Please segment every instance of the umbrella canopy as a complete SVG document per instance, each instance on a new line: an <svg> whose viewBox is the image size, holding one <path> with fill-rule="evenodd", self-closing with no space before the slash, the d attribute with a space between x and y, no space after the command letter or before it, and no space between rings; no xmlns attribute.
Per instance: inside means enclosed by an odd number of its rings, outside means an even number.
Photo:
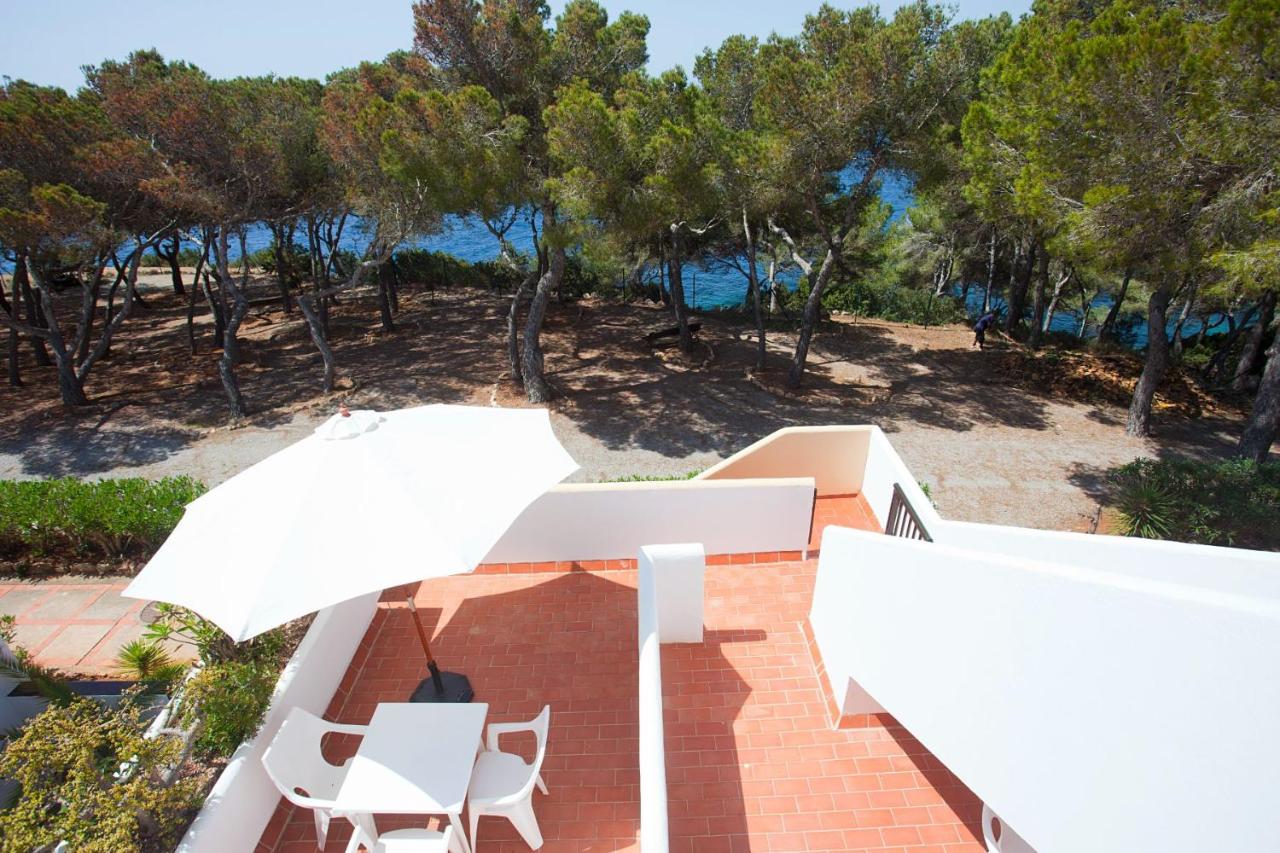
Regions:
<svg viewBox="0 0 1280 853"><path fill-rule="evenodd" d="M547 411L433 405L380 413L362 411L332 417L310 436L252 466L189 504L181 522L123 594L131 597L172 603L191 609L240 641L316 610L374 591L427 578L471 571L530 503L578 467L555 438Z"/></svg>

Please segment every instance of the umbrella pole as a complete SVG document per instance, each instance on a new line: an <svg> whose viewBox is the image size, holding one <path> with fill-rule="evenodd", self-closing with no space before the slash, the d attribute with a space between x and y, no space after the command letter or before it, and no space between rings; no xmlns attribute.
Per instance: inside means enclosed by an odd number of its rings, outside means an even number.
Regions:
<svg viewBox="0 0 1280 853"><path fill-rule="evenodd" d="M416 605L412 595L406 595L407 604L427 662L430 678L422 681L411 696L410 702L470 702L474 694L466 676L453 672L442 673L431 651L427 635L418 617ZM429 680L431 687L427 688Z"/></svg>

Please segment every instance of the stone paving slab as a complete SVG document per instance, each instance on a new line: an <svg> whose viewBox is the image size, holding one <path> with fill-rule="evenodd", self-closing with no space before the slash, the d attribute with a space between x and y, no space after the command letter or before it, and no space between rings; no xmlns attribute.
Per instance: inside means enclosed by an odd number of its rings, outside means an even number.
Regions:
<svg viewBox="0 0 1280 853"><path fill-rule="evenodd" d="M27 621L66 621L75 617L103 593L101 588L94 589L73 588L57 590L31 610L22 614Z"/></svg>
<svg viewBox="0 0 1280 853"><path fill-rule="evenodd" d="M0 581L0 613L15 616L14 642L29 652L37 663L84 675L117 676L116 659L122 646L142 637L146 629L143 612L146 602L121 596L127 581L117 578L64 577L32 582ZM195 656L191 647L167 642L164 646L176 660L189 660Z"/></svg>
<svg viewBox="0 0 1280 853"><path fill-rule="evenodd" d="M72 624L64 626L61 630L42 646L36 656L38 661L57 666L76 666L89 655L110 630L112 626L104 624Z"/></svg>
<svg viewBox="0 0 1280 853"><path fill-rule="evenodd" d="M50 589L39 586L11 588L0 596L0 615L8 615L19 616L49 594Z"/></svg>
<svg viewBox="0 0 1280 853"><path fill-rule="evenodd" d="M14 635L14 643L26 649L31 650L42 646L61 626L54 624L20 624L15 626Z"/></svg>
<svg viewBox="0 0 1280 853"><path fill-rule="evenodd" d="M105 620L118 621L132 612L139 611L145 606L145 602L135 599L124 597L114 590L107 590L99 594L97 599L78 615L78 619L95 620Z"/></svg>

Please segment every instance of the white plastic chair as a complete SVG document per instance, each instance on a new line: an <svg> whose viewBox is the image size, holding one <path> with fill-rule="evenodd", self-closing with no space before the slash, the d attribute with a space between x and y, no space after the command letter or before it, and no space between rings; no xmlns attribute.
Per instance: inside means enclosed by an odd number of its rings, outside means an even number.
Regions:
<svg viewBox="0 0 1280 853"><path fill-rule="evenodd" d="M326 733L338 733L364 736L368 726L336 724L326 721L296 706L291 711L262 757L262 762L270 778L285 799L293 804L313 810L318 845L323 850L336 796L348 769L350 759L340 766L329 763L321 752L321 740Z"/></svg>
<svg viewBox="0 0 1280 853"><path fill-rule="evenodd" d="M982 813L982 822L984 838L988 853L1035 853L1034 849L1023 839L1005 822L1001 819L984 803ZM994 826L997 822L1000 827L999 840L995 837Z"/></svg>
<svg viewBox="0 0 1280 853"><path fill-rule="evenodd" d="M473 772L468 794L469 825L472 848L476 849L479 817L486 815L506 817L528 845L535 850L542 846L543 839L532 805L532 793L535 785L546 795L548 791L539 771L545 757L551 708L548 704L535 719L525 723L494 723L487 727L487 750L479 754ZM536 754L531 765L518 755L500 752L499 735L530 730L536 737Z"/></svg>
<svg viewBox="0 0 1280 853"><path fill-rule="evenodd" d="M442 832L417 828L394 830L380 835L376 840L370 839L366 832L357 825L353 825L353 833L344 853L355 853L361 846L369 853L462 853L462 848L455 837L453 827L448 825Z"/></svg>

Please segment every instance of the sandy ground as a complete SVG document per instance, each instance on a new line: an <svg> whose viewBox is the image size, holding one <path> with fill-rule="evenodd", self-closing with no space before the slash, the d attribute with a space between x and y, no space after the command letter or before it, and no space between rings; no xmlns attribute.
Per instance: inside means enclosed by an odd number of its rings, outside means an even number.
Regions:
<svg viewBox="0 0 1280 853"><path fill-rule="evenodd" d="M950 518L1053 528L1081 528L1096 510L1105 470L1140 455L1228 453L1240 432L1239 412L1217 407L1189 415L1177 407L1159 412L1155 438L1137 441L1123 436L1123 388L1073 389L1070 399L1009 368L1010 357L1022 358L1015 346L999 340L984 353L970 349L971 333L962 327L926 328L840 318L824 326L815 340L807 389L800 397L777 391L793 339L787 332L770 333L771 370L754 379L749 372L755 334L735 317L705 317L700 348L691 360L645 344L644 333L667 325L667 315L656 307L587 302L552 306L545 333L548 375L560 394L551 409L556 432L582 468L573 479L591 481L630 475L673 475L701 469L785 425L836 423L879 423L917 477L929 484L942 513ZM241 383L252 412L248 424L230 429L216 372L210 322L202 315L196 326L198 353L188 353L183 301L160 288L149 292L147 309L127 322L108 361L89 380L90 407L69 413L58 404L51 370L37 370L23 347L26 388L0 390L0 478L190 474L213 485L305 435L343 400L356 407L386 408L430 402L520 405L506 381L502 345L507 298L486 292L412 290L403 294L397 332L382 333L369 295L350 299L335 314L332 336L344 387L328 397L319 393L320 364L299 317L265 305L255 308L246 325Z"/></svg>

